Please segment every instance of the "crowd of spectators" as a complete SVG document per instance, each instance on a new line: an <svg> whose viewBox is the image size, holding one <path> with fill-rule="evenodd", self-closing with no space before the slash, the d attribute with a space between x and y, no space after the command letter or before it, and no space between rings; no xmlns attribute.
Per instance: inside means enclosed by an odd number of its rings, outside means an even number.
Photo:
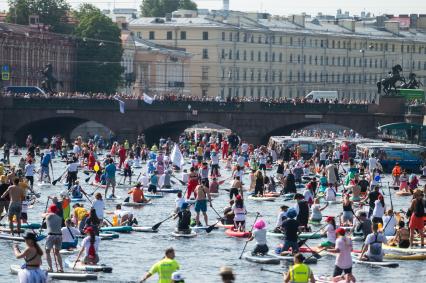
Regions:
<svg viewBox="0 0 426 283"><path fill-rule="evenodd" d="M299 129L301 130L296 130L292 131L291 136L291 137L295 138L300 137L309 137L326 139L345 138L363 138L360 135L351 129L330 130L324 129Z"/></svg>
<svg viewBox="0 0 426 283"><path fill-rule="evenodd" d="M374 99L370 100L357 100L348 98L331 100L324 99L308 100L303 97L290 98L284 97L275 98L265 97L229 97L223 98L219 96L207 96L203 97L177 92L150 92L149 96L158 102L171 102L176 101L199 102L215 102L238 103L260 102L276 104L298 104L309 103L332 104L373 104L377 103ZM113 99L117 98L123 100L143 100L145 96L137 94L117 93L112 94L100 93L65 92L59 92L47 94L40 93L24 94L17 94L6 92L1 94L2 96L9 97L40 98L78 99ZM406 101L408 105L424 105L424 102L421 102L415 99L415 100Z"/></svg>

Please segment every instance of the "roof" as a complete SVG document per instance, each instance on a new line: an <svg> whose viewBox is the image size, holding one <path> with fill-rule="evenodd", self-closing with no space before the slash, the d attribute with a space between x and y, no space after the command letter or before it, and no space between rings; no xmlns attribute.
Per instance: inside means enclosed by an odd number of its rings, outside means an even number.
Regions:
<svg viewBox="0 0 426 283"><path fill-rule="evenodd" d="M41 34L63 39L68 39L68 37L69 36L56 33L50 32L46 30L40 29L36 27L30 27L32 26L14 24L10 23L0 22L0 32L11 33L28 37L35 34Z"/></svg>
<svg viewBox="0 0 426 283"><path fill-rule="evenodd" d="M134 42L136 47L136 49L140 49L152 52L156 52L162 54L169 55L173 55L179 57L190 57L194 56L190 53L183 50L185 49L181 49L164 46L156 44L150 41L138 38L134 38Z"/></svg>
<svg viewBox="0 0 426 283"><path fill-rule="evenodd" d="M240 29L268 31L303 34L318 34L354 37L370 37L376 39L394 39L420 41L426 41L426 32L424 31L413 29L408 30L401 27L399 34L397 35L390 31L378 27L375 20L371 20L355 21L355 32L339 25L339 21L334 20L305 21L305 26L303 27L294 23L290 20L286 18L256 18L251 14L235 11L213 11L213 13L192 18L172 18L169 22L164 18L143 17L129 21L129 27L163 26L166 27L202 27L215 28L220 27L226 29Z"/></svg>

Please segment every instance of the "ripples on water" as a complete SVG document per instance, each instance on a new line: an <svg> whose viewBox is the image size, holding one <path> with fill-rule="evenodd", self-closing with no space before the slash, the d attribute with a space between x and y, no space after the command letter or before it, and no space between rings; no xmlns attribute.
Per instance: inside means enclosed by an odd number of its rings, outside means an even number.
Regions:
<svg viewBox="0 0 426 283"><path fill-rule="evenodd" d="M260 271L261 267L277 271L285 271L289 268L287 263L280 265L259 265L238 259L244 244L244 239L228 238L224 233L224 229L214 230L209 234L202 232L197 237L190 239L176 239L170 235L175 226L175 221L170 220L162 224L157 234L141 233L121 234L119 239L101 242L100 251L100 261L114 267L112 274L99 274L98 282L122 282L137 281L157 261L163 257L164 251L167 247L174 247L176 251L176 257L186 278L186 282L220 282L219 269L222 265L232 266L236 275L236 282L258 283L275 282L282 282L282 276L270 272ZM395 269L371 267L360 265L354 265L353 271L357 279L361 279L365 282L402 282L408 280L412 282L423 282L426 275L425 262L421 261L400 261L400 267ZM153 200L154 205L132 210L139 221L139 225L150 226L166 218L174 208L175 194L166 194L165 198ZM280 204L292 204L292 202L277 201L273 202L256 202L247 200L246 205L249 212L247 226L251 226L256 211L260 212L270 228L274 227ZM16 260L13 255L12 244L8 241L0 240L0 254L2 258L0 266L0 283L17 282L17 276L9 274L9 265L14 264L23 264L22 260ZM55 187L53 186L41 190L35 189L42 192L42 196L33 208L28 211L29 222L39 222L47 199L47 195L59 194L63 187L59 182ZM315 274L325 274L329 275L333 272L335 256L324 256L316 264L311 266ZM397 197L393 192L393 202L395 210L407 209L410 198ZM221 195L212 202L218 212L228 203L228 194L225 190ZM341 205L332 205L322 213L328 215L337 215L341 210ZM54 175L59 176L65 169L65 163L54 161ZM268 244L271 251L278 244L279 240L275 238L268 238ZM216 215L209 207L208 213L210 225L216 220ZM114 210L116 202L106 201L107 210ZM316 246L322 241L320 240L308 240L309 246ZM127 191L118 187L117 192L123 199ZM385 188L385 204L390 205L388 192ZM222 170L222 178L228 177L231 172ZM247 250L254 249L254 242L249 242ZM83 186L89 193L94 189L89 186ZM248 185L248 175L244 175L244 183ZM156 275L147 281L156 283ZM385 176L383 183L390 181L390 176ZM228 188L230 183L225 183L220 189ZM12 156L12 162L18 164L17 158ZM79 177L83 180L87 177L80 172ZM355 248L360 248L360 242L355 242ZM140 169L137 169L135 175L139 175ZM116 176L119 181L121 176ZM89 202L84 202L87 207Z"/></svg>

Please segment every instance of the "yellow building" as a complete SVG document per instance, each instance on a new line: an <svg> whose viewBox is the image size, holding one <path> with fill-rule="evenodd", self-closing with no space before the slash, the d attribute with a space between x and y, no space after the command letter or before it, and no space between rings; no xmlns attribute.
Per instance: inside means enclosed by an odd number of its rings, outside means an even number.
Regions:
<svg viewBox="0 0 426 283"><path fill-rule="evenodd" d="M306 19L302 14L288 17L271 16L263 13L247 13L231 11L211 11L207 16L199 16L189 11L173 12L173 17L163 18L141 18L130 21L129 28L136 37L151 41L161 45L184 49L193 55L188 73L192 95L220 97L267 97L271 98L303 96L313 90L337 90L341 98L360 100L378 99L376 82L385 76L392 66L399 64L403 66L405 77L411 72L415 72L425 85L426 69L426 34L419 29L402 27L398 21L390 20L355 21L351 19L328 21ZM417 23L424 23L426 19L420 18Z"/></svg>

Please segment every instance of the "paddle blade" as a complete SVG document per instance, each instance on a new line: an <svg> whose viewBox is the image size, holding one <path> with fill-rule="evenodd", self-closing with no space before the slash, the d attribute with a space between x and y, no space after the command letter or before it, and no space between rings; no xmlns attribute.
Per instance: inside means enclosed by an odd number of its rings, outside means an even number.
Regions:
<svg viewBox="0 0 426 283"><path fill-rule="evenodd" d="M90 175L89 177L85 179L85 182L88 183L90 179Z"/></svg>
<svg viewBox="0 0 426 283"><path fill-rule="evenodd" d="M210 225L207 229L206 227L206 232L209 233L214 229L217 223L216 223L212 225Z"/></svg>
<svg viewBox="0 0 426 283"><path fill-rule="evenodd" d="M131 197L126 197L128 198L125 198L123 202L129 202L130 198Z"/></svg>
<svg viewBox="0 0 426 283"><path fill-rule="evenodd" d="M312 256L317 259L321 259L323 257L321 255L316 252L312 251Z"/></svg>
<svg viewBox="0 0 426 283"><path fill-rule="evenodd" d="M152 230L157 230L160 226L162 223L163 222L160 222L158 223L153 226L152 225Z"/></svg>
<svg viewBox="0 0 426 283"><path fill-rule="evenodd" d="M52 182L52 184L54 187L58 181L59 182L61 178L59 178L55 180Z"/></svg>

